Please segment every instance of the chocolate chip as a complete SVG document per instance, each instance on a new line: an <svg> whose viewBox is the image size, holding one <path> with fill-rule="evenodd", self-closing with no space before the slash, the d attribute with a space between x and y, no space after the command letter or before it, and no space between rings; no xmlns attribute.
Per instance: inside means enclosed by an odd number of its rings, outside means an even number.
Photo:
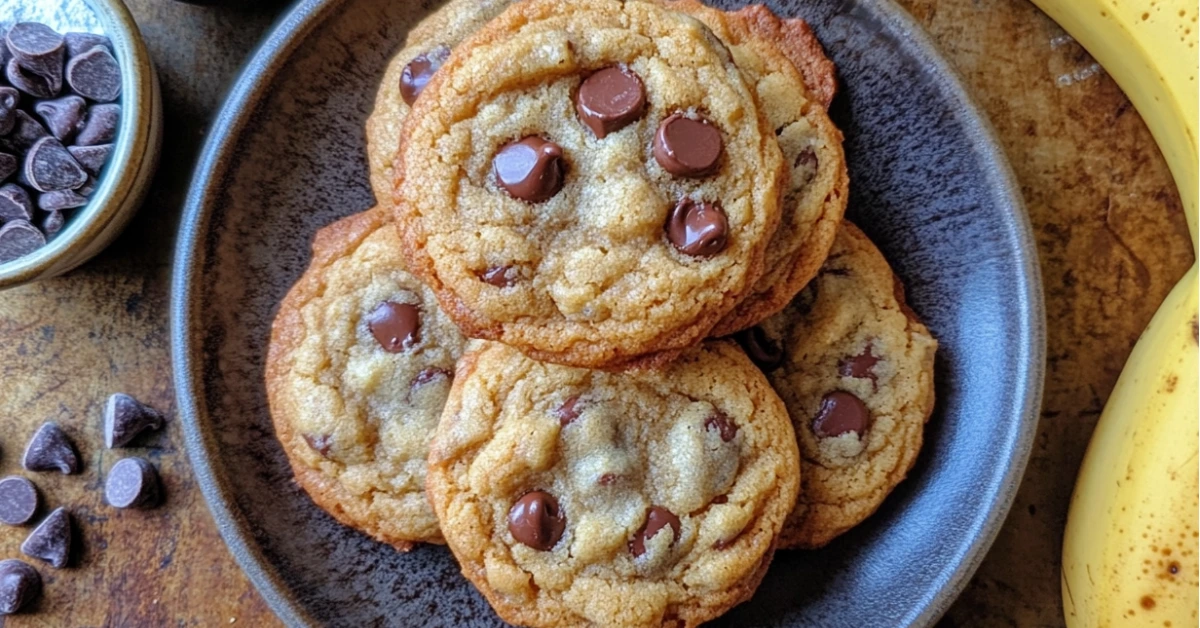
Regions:
<svg viewBox="0 0 1200 628"><path fill-rule="evenodd" d="M81 32L68 32L63 35L67 57L73 57L88 51L97 46L103 46L111 50L112 48L109 38L97 34Z"/></svg>
<svg viewBox="0 0 1200 628"><path fill-rule="evenodd" d="M726 504L728 501L728 495L720 495L713 498L711 502L713 504L721 505L722 504Z"/></svg>
<svg viewBox="0 0 1200 628"><path fill-rule="evenodd" d="M672 115L662 122L655 136L653 150L657 162L672 175L684 177L702 177L712 174L717 170L723 150L723 141L720 131L704 120L697 120L686 117L680 112Z"/></svg>
<svg viewBox="0 0 1200 628"><path fill-rule="evenodd" d="M14 127L10 133L0 141L0 145L10 152L19 153L26 151L39 139L50 135L48 131L34 118L22 110L17 110L14 115L15 119Z"/></svg>
<svg viewBox="0 0 1200 628"><path fill-rule="evenodd" d="M813 432L819 437L835 437L851 432L855 432L861 437L868 427L870 420L870 413L864 403L856 396L850 393L842 391L836 391L826 395L822 400L820 410L812 422Z"/></svg>
<svg viewBox="0 0 1200 628"><path fill-rule="evenodd" d="M45 235L47 239L51 238L61 231L65 223L65 214L61 211L51 211L45 213L39 224L41 230Z"/></svg>
<svg viewBox="0 0 1200 628"><path fill-rule="evenodd" d="M24 256L36 250L45 244L45 235L27 220L16 219L5 223L0 229L0 263L8 262Z"/></svg>
<svg viewBox="0 0 1200 628"><path fill-rule="evenodd" d="M707 430L717 430L723 442L730 442L735 438L739 429L737 425L730 420L727 416L717 410L713 415L707 418L704 425Z"/></svg>
<svg viewBox="0 0 1200 628"><path fill-rule="evenodd" d="M508 524L509 531L518 542L537 550L546 551L552 549L562 537L566 524L565 517L554 497L543 491L532 491L519 498L509 511Z"/></svg>
<svg viewBox="0 0 1200 628"><path fill-rule="evenodd" d="M0 152L0 182L12 175L19 168L19 163L16 157L7 153Z"/></svg>
<svg viewBox="0 0 1200 628"><path fill-rule="evenodd" d="M557 408L552 412L560 420L560 426L564 427L578 418L580 411L578 407L579 395L573 395L567 399Z"/></svg>
<svg viewBox="0 0 1200 628"><path fill-rule="evenodd" d="M100 104L90 107L84 126L77 136L75 143L82 146L91 146L111 143L115 137L120 120L121 108L116 104Z"/></svg>
<svg viewBox="0 0 1200 628"><path fill-rule="evenodd" d="M26 555L43 561L58 569L65 567L69 561L71 548L72 526L70 515L65 508L60 507L49 514L30 534L21 546L21 551Z"/></svg>
<svg viewBox="0 0 1200 628"><path fill-rule="evenodd" d="M437 380L447 380L452 379L452 374L449 370L442 368L430 367L422 370L414 377L410 384L410 388L415 388L423 386Z"/></svg>
<svg viewBox="0 0 1200 628"><path fill-rule="evenodd" d="M32 519L39 506L39 496L35 485L27 479L19 476L9 476L0 481L0 521L10 525L23 525Z"/></svg>
<svg viewBox="0 0 1200 628"><path fill-rule="evenodd" d="M95 190L97 182L96 178L89 175L85 183L74 190L76 193L84 197L89 197Z"/></svg>
<svg viewBox="0 0 1200 628"><path fill-rule="evenodd" d="M83 169L89 174L93 176L97 176L109 157L113 148L113 144L103 144L92 146L68 146L67 149Z"/></svg>
<svg viewBox="0 0 1200 628"><path fill-rule="evenodd" d="M74 189L87 181L87 174L74 159L58 139L51 137L43 137L33 144L25 158L23 174L25 179L34 188L43 192Z"/></svg>
<svg viewBox="0 0 1200 628"><path fill-rule="evenodd" d="M670 214L666 227L667 237L677 250L687 255L698 257L711 257L717 255L726 248L728 241L728 226L727 219L719 203L697 202L689 198L682 198Z"/></svg>
<svg viewBox="0 0 1200 628"><path fill-rule="evenodd" d="M141 458L126 458L119 461L110 469L105 486L105 497L108 504L118 508L149 508L158 504L160 496L160 488L157 471L149 462Z"/></svg>
<svg viewBox="0 0 1200 628"><path fill-rule="evenodd" d="M106 447L110 449L125 446L138 435L147 430L158 430L164 425L164 418L162 414L129 395L122 393L115 393L108 398L104 411L104 437Z"/></svg>
<svg viewBox="0 0 1200 628"><path fill-rule="evenodd" d="M610 473L606 473L601 475L598 479L598 484L605 486L610 486L614 484L620 480L621 476L614 474Z"/></svg>
<svg viewBox="0 0 1200 628"><path fill-rule="evenodd" d="M82 97L71 95L53 100L40 101L35 106L35 110L44 122L46 127L55 138L65 143L70 143L81 129L88 106Z"/></svg>
<svg viewBox="0 0 1200 628"><path fill-rule="evenodd" d="M449 46L439 45L433 49L416 57L403 68L400 80L400 90L402 98L408 105L412 105L436 72L445 62L451 54Z"/></svg>
<svg viewBox="0 0 1200 628"><path fill-rule="evenodd" d="M630 544L630 551L636 557L642 556L646 550L645 543L669 525L673 533L672 545L678 540L680 533L680 519L668 509L660 506L652 506L648 512L646 522L636 534Z"/></svg>
<svg viewBox="0 0 1200 628"><path fill-rule="evenodd" d="M37 204L40 209L47 212L53 212L80 207L86 205L88 200L87 197L80 194L73 190L54 190L56 191L46 192L39 195Z"/></svg>
<svg viewBox="0 0 1200 628"><path fill-rule="evenodd" d="M515 269L511 266L506 265L504 266L494 266L489 268L480 275L481 280L493 286L503 288L512 286L515 282L516 278L516 274Z"/></svg>
<svg viewBox="0 0 1200 628"><path fill-rule="evenodd" d="M806 173L806 178L809 179L816 173L818 166L818 159L813 149L810 147L803 150L799 153L794 161L794 168L798 169L803 167Z"/></svg>
<svg viewBox="0 0 1200 628"><path fill-rule="evenodd" d="M563 182L563 149L559 145L536 136L529 136L518 141L512 142L502 147L493 160L493 168L499 184L514 198L532 202L542 202L552 197L561 189Z"/></svg>
<svg viewBox="0 0 1200 628"><path fill-rule="evenodd" d="M10 84L21 91L38 98L54 98L61 90L61 71L56 74L46 76L33 72L22 66L18 59L14 58L8 61L5 70L5 76Z"/></svg>
<svg viewBox="0 0 1200 628"><path fill-rule="evenodd" d="M382 303L369 315L367 320L368 328L381 347L389 353L397 353L410 348L417 342L420 322L420 316L419 309L414 305L387 301Z"/></svg>
<svg viewBox="0 0 1200 628"><path fill-rule="evenodd" d="M756 326L743 330L736 335L736 339L753 362L766 372L773 371L783 363L784 355L782 348L768 337L761 327Z"/></svg>
<svg viewBox="0 0 1200 628"><path fill-rule="evenodd" d="M20 100L19 91L12 87L4 86L0 86L0 135L6 134L13 130L16 122L15 113Z"/></svg>
<svg viewBox="0 0 1200 628"><path fill-rule="evenodd" d="M121 91L121 74L119 65L108 49L102 46L97 46L85 52L72 57L66 66L65 75L67 83L75 93L97 102L111 102L118 97Z"/></svg>
<svg viewBox="0 0 1200 628"><path fill-rule="evenodd" d="M332 435L326 434L305 434L303 437L310 448L322 456L328 458L332 448Z"/></svg>
<svg viewBox="0 0 1200 628"><path fill-rule="evenodd" d="M40 472L57 470L63 474L72 474L80 471L80 464L79 457L74 446L67 436L55 422L46 422L38 430L28 444L23 456L22 465L26 470Z"/></svg>
<svg viewBox="0 0 1200 628"><path fill-rule="evenodd" d="M873 370L875 366L879 361L879 358L873 354L873 347L869 345L857 356L843 358L839 363L838 370L839 374L844 377L863 378L869 378L873 381L877 380Z"/></svg>
<svg viewBox="0 0 1200 628"><path fill-rule="evenodd" d="M6 43L14 61L18 61L27 69L38 74L49 75L56 71L61 74L65 49L64 37L44 24L33 22L21 22L12 26L6 36Z"/></svg>
<svg viewBox="0 0 1200 628"><path fill-rule="evenodd" d="M0 560L0 615L11 615L32 603L41 593L41 578L37 571L31 566L19 560L13 559Z"/></svg>
<svg viewBox="0 0 1200 628"><path fill-rule="evenodd" d="M0 187L0 220L4 221L19 220L31 220L33 216L33 202L27 191L21 186L14 183L8 183Z"/></svg>
<svg viewBox="0 0 1200 628"><path fill-rule="evenodd" d="M639 76L628 68L613 66L596 72L583 81L576 95L576 110L583 123L590 128L597 138L603 139L610 133L616 132L641 117L646 103L644 86Z"/></svg>

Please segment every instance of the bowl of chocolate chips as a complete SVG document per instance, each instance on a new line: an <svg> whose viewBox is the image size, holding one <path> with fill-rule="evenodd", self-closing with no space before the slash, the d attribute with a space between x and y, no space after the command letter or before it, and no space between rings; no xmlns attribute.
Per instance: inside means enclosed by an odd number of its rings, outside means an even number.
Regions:
<svg viewBox="0 0 1200 628"><path fill-rule="evenodd" d="M121 0L11 0L0 3L0 290L65 273L99 253L119 234L142 202L157 160L161 138L161 106L156 76L137 26Z"/></svg>

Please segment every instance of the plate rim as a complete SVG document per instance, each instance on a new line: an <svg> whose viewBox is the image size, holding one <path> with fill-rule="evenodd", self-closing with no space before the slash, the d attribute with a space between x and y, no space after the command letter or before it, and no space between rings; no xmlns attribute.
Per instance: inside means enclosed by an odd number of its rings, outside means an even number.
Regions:
<svg viewBox="0 0 1200 628"><path fill-rule="evenodd" d="M275 75L310 34L348 0L298 0L279 16L240 70L208 128L218 130L208 137L195 167L184 203L173 259L169 330L174 385L186 451L195 477L222 538L236 562L277 617L289 626L319 626L269 563L253 538L248 519L237 509L225 471L214 464L217 444L202 401L203 372L193 357L202 348L192 327L199 275L213 204L226 177L238 140L270 84L261 78ZM1022 417L1010 446L1013 452L1005 472L992 479L991 507L973 521L970 529L975 539L940 576L941 585L922 608L911 609L903 623L909 626L932 626L959 596L993 544L1008 515L1025 472L1039 424L1044 382L1046 345L1045 312L1040 265L1032 227L1017 181L992 125L926 32L896 0L857 0L871 6L882 25L923 54L930 63L923 70L950 100L955 118L969 133L976 157L985 165L990 194L998 205L1014 209L1009 219L1017 244L1015 259L1021 280L1015 287L1018 297L1021 367L1016 379L1022 385L1013 393Z"/></svg>

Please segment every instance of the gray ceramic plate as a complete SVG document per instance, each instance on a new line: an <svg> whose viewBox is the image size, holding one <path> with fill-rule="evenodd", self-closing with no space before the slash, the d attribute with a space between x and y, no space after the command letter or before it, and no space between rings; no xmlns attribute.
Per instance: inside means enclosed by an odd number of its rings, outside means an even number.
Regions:
<svg viewBox="0 0 1200 628"><path fill-rule="evenodd" d="M917 25L889 0L772 1L776 12L808 18L839 68L843 89L833 112L845 135L852 180L850 215L879 244L910 288L910 301L942 342L937 366L938 404L919 463L909 478L868 522L819 552L780 553L757 596L721 620L727 626L926 626L938 618L971 576L1004 519L1026 463L1040 407L1044 353L1041 287L1029 225L1008 167L984 121ZM215 123L188 199L176 259L172 326L176 384L190 455L214 516L233 553L277 613L289 624L483 626L500 622L464 578L446 549L426 546L402 555L334 522L297 490L267 414L262 370L269 328L277 303L307 265L310 238L319 227L372 205L364 154L363 126L387 58L431 6L394 0L302 0L286 14L249 63Z"/></svg>

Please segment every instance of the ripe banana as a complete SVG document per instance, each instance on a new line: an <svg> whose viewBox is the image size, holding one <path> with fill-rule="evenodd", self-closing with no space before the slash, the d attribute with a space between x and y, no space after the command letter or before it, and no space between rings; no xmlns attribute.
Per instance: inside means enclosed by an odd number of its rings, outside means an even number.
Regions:
<svg viewBox="0 0 1200 628"><path fill-rule="evenodd" d="M1103 628L1113 626L1195 627L1198 623L1200 473L1197 459L1200 424L1200 355L1197 338L1198 269L1194 265L1164 302L1138 342L1115 387L1093 435L1075 487L1064 537L1062 591L1066 624L1071 628ZM1196 250L1198 179L1197 3L1193 0L1033 0L1037 5L1076 38L1120 85L1144 119L1166 159L1179 190Z"/></svg>

